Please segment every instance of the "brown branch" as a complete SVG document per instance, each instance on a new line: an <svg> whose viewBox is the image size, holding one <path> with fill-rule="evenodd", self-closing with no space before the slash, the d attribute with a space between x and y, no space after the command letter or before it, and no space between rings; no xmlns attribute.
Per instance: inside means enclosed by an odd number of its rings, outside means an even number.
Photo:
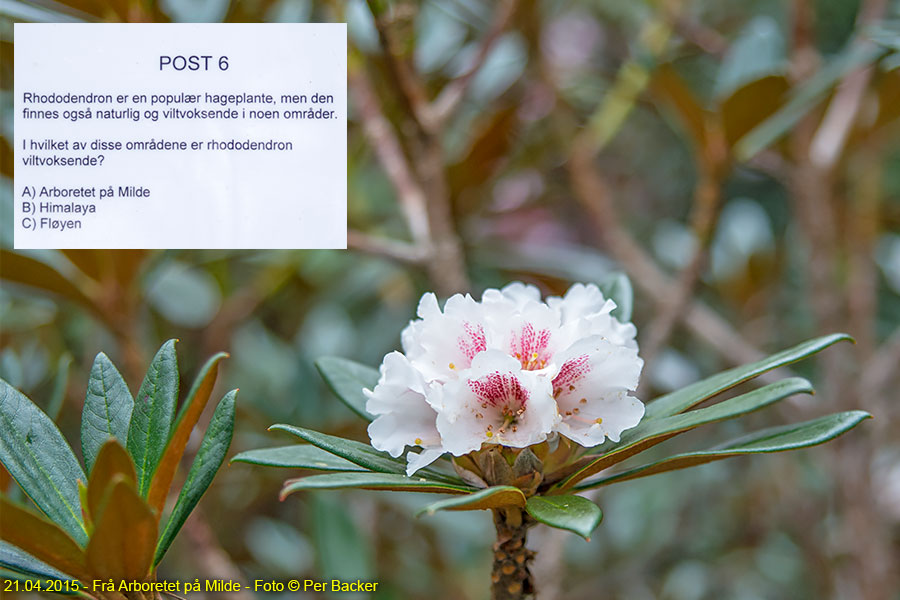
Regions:
<svg viewBox="0 0 900 600"><path fill-rule="evenodd" d="M404 214L414 243L425 251L430 253L431 245L431 237L426 199L423 190L414 176L414 171L408 163L400 143L390 123L381 111L380 104L368 78L359 68L349 76L349 84L357 108L362 119L365 132L376 155L383 167L397 194L399 203Z"/></svg>
<svg viewBox="0 0 900 600"><path fill-rule="evenodd" d="M497 5L490 28L482 40L476 56L470 68L464 73L446 85L439 95L430 106L430 112L436 124L443 124L454 114L464 98L474 78L483 66L495 44L512 19L518 4L517 0L502 0Z"/></svg>
<svg viewBox="0 0 900 600"><path fill-rule="evenodd" d="M409 243L397 240L373 236L357 230L348 229L348 248L387 258L403 264L421 264L426 257L421 248Z"/></svg>
<svg viewBox="0 0 900 600"><path fill-rule="evenodd" d="M388 69L389 74L395 86L400 92L399 97L409 115L420 130L424 133L433 133L436 129L424 87L411 66L398 50L399 45L392 32L389 21L388 12L379 0L366 0L371 12Z"/></svg>

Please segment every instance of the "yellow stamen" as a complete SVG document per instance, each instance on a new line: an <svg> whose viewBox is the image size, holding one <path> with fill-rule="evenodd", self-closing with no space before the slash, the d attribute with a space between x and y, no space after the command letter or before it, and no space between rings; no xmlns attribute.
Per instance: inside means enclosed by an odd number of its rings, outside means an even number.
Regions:
<svg viewBox="0 0 900 600"><path fill-rule="evenodd" d="M449 365L448 365L451 370L455 370L456 368L455 364L452 362L450 362Z"/></svg>
<svg viewBox="0 0 900 600"><path fill-rule="evenodd" d="M416 438L415 440L415 444L418 445L422 445L423 441L421 438Z"/></svg>
<svg viewBox="0 0 900 600"><path fill-rule="evenodd" d="M602 424L603 420L603 419L598 417L594 422L597 424Z"/></svg>

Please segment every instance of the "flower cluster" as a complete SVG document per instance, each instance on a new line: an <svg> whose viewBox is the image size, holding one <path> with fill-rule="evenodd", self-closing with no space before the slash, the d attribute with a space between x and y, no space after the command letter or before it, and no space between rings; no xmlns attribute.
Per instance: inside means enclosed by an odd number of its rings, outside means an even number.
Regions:
<svg viewBox="0 0 900 600"><path fill-rule="evenodd" d="M628 392L636 389L643 363L634 340L636 332L632 323L621 323L611 315L616 305L592 285L574 284L563 297L551 297L542 303L538 288L514 282L501 290L488 289L479 303L467 294L450 297L442 311L434 294L426 293L419 302L417 317L402 333L403 352L393 352L385 356L375 390L367 390L367 412L377 416L368 429L373 447L398 457L407 446L419 446L423 451L407 453L409 475L448 452L459 457L490 443L520 448L543 442L557 433L583 446L597 446L608 437L617 442L622 431L635 426L643 416L645 406Z"/></svg>

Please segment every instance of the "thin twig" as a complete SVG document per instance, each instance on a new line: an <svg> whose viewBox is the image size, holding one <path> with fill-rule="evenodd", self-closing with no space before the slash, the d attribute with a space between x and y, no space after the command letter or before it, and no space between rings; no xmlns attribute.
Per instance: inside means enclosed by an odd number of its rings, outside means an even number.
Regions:
<svg viewBox="0 0 900 600"><path fill-rule="evenodd" d="M434 133L435 125L425 91L424 87L411 66L397 50L398 45L389 26L387 12L378 0L366 0L371 12L391 79L400 92L399 96L406 110L416 125L425 133Z"/></svg>
<svg viewBox="0 0 900 600"><path fill-rule="evenodd" d="M377 97L366 75L359 69L349 77L349 86L363 122L364 129L372 147L382 165L398 196L399 203L404 214L414 242L418 247L428 250L431 248L431 238L426 199L421 187L414 177L414 171L408 163L399 141L390 123L381 111Z"/></svg>
<svg viewBox="0 0 900 600"><path fill-rule="evenodd" d="M426 257L421 248L403 241L380 237L376 237L354 229L348 229L348 247L365 253L388 258L403 264L421 264Z"/></svg>
<svg viewBox="0 0 900 600"><path fill-rule="evenodd" d="M464 98L474 78L483 66L495 44L511 21L517 7L517 0L504 0L498 3L490 28L482 40L476 56L470 68L464 73L446 85L431 105L430 110L433 121L437 124L443 124L454 114Z"/></svg>

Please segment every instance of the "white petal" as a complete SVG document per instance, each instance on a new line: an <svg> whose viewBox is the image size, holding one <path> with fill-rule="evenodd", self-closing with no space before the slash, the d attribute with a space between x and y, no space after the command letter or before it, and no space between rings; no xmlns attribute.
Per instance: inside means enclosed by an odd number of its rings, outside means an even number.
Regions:
<svg viewBox="0 0 900 600"><path fill-rule="evenodd" d="M425 383L424 379L403 354L395 351L386 355L380 369L381 376L377 385L372 391L364 390L368 398L366 404L366 411L374 415L383 414L398 410L403 410L420 405L425 405L424 399Z"/></svg>
<svg viewBox="0 0 900 600"><path fill-rule="evenodd" d="M406 476L411 476L420 469L427 466L432 463L446 452L440 447L431 447L423 449L420 454L413 451L409 451L406 456L408 463L406 471Z"/></svg>
<svg viewBox="0 0 900 600"><path fill-rule="evenodd" d="M486 343L481 306L469 296L455 295L447 301L444 312L441 311L433 294L424 294L419 305L419 314L422 319L409 325L404 332L403 341L404 349L409 348L414 350L408 356L427 381L445 381L455 378L458 372L469 367L472 359L477 353L487 348Z"/></svg>
<svg viewBox="0 0 900 600"><path fill-rule="evenodd" d="M579 342L559 356L563 362L554 380L554 393L562 421L556 430L582 445L591 446L599 444L607 437L617 441L623 430L635 426L643 416L645 406L638 400L628 395L628 391L636 388L643 363L635 349L614 345L598 335Z"/></svg>
<svg viewBox="0 0 900 600"><path fill-rule="evenodd" d="M544 441L559 420L549 378L540 373L522 370L518 360L500 351L489 350L476 356L470 369L460 375L460 379L446 384L443 389L443 403L436 423L445 449L457 456L476 450L484 443L494 443L515 447L523 447Z"/></svg>
<svg viewBox="0 0 900 600"><path fill-rule="evenodd" d="M605 298L596 285L592 284L587 285L576 283L570 287L563 298L551 297L547 299L547 304L559 313L562 321L564 323L599 314L609 314L616 306L614 302Z"/></svg>
<svg viewBox="0 0 900 600"><path fill-rule="evenodd" d="M644 413L644 406L638 399L628 395L625 391L607 393L603 396L594 398L582 406L578 415L564 416L562 422L556 427L559 433L583 446L590 447L600 444L608 437L615 442L619 441L622 432L635 426L639 423Z"/></svg>
<svg viewBox="0 0 900 600"><path fill-rule="evenodd" d="M433 445L439 443L439 437L435 424L436 414L426 405L431 414L423 412L401 414L393 413L378 416L368 427L368 433L373 447L389 453L395 457L400 456L406 446L422 445Z"/></svg>

